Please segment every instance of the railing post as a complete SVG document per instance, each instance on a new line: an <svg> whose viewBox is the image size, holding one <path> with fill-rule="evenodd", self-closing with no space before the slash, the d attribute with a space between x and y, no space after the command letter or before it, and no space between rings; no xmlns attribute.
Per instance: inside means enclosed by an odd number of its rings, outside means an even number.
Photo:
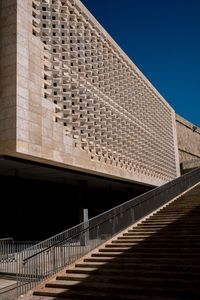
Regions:
<svg viewBox="0 0 200 300"><path fill-rule="evenodd" d="M135 221L135 208L133 207L131 207L131 220L133 224Z"/></svg>
<svg viewBox="0 0 200 300"><path fill-rule="evenodd" d="M52 256L52 267L54 273L56 269L56 251L55 253L56 250L54 246L52 250L53 251Z"/></svg>
<svg viewBox="0 0 200 300"><path fill-rule="evenodd" d="M113 219L111 219L112 225L112 235L114 235L116 230L116 217L115 215Z"/></svg>

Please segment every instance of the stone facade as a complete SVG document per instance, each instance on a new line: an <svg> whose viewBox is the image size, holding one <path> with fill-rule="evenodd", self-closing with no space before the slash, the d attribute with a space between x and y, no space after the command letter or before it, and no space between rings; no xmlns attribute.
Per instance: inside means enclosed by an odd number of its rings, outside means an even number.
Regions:
<svg viewBox="0 0 200 300"><path fill-rule="evenodd" d="M174 178L179 175L179 167L175 115L174 111L83 5L77 0L16 0L8 1L0 0L3 10L0 23L4 23L3 13L9 4L13 7L13 22L11 27L13 42L9 45L9 49L3 49L2 39L7 35L7 27L9 20L5 22L5 31L1 30L1 87L5 88L5 93L12 93L12 105L6 102L5 108L12 113L8 128L9 134L13 134L11 140L15 143L11 155L96 174L154 185L160 185ZM8 154L6 145L10 138L3 140L2 136L7 128L5 114L2 113L3 120L0 127L1 149L0 154ZM11 73L2 71L6 62L4 55L11 52L10 56L13 60ZM1 94L0 105L4 110L4 94ZM13 88L7 88L5 82L10 84ZM8 79L9 73L14 76Z"/></svg>
<svg viewBox="0 0 200 300"><path fill-rule="evenodd" d="M16 37L16 0L11 0L5 1L1 0L0 3L0 152L3 153L11 154L16 152Z"/></svg>
<svg viewBox="0 0 200 300"><path fill-rule="evenodd" d="M186 120L178 115L176 115L177 132L178 142L179 157L180 163L181 163L193 160L200 159L200 128L199 128Z"/></svg>

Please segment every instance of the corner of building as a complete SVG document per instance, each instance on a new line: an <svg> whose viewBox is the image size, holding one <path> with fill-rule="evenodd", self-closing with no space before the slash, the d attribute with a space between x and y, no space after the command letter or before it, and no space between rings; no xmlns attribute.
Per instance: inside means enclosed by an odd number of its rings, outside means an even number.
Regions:
<svg viewBox="0 0 200 300"><path fill-rule="evenodd" d="M0 0L0 155L9 155L15 153L16 149L16 35L17 5L16 0L10 0L8 1Z"/></svg>
<svg viewBox="0 0 200 300"><path fill-rule="evenodd" d="M181 167L181 172L184 173L200 165L200 128L188 121L182 117L176 114L176 125L178 144L179 159Z"/></svg>

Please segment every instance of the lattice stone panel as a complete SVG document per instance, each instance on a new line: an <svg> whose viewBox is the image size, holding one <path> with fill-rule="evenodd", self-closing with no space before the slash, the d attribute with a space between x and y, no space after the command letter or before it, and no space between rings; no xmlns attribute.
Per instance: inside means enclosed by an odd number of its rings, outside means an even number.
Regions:
<svg viewBox="0 0 200 300"><path fill-rule="evenodd" d="M172 112L170 108L161 98L124 55L106 35L97 24L89 16L78 1L68 0L32 0L32 25L33 34L39 38L44 44L44 88L43 92L44 98L51 99L55 104L56 117L55 121L63 123L66 135L73 137L76 141L76 145L89 153L92 159L130 170L141 172L149 176L156 177L167 181L176 176L175 154L173 137Z"/></svg>

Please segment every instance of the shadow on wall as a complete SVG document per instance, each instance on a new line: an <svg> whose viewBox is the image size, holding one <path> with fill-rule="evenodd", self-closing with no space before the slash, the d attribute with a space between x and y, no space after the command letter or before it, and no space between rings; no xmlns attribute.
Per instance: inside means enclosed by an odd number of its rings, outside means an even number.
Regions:
<svg viewBox="0 0 200 300"><path fill-rule="evenodd" d="M200 166L200 158L195 158L197 159L194 159L182 162L180 165L181 170L181 174L184 174L190 172L196 168L199 168Z"/></svg>

